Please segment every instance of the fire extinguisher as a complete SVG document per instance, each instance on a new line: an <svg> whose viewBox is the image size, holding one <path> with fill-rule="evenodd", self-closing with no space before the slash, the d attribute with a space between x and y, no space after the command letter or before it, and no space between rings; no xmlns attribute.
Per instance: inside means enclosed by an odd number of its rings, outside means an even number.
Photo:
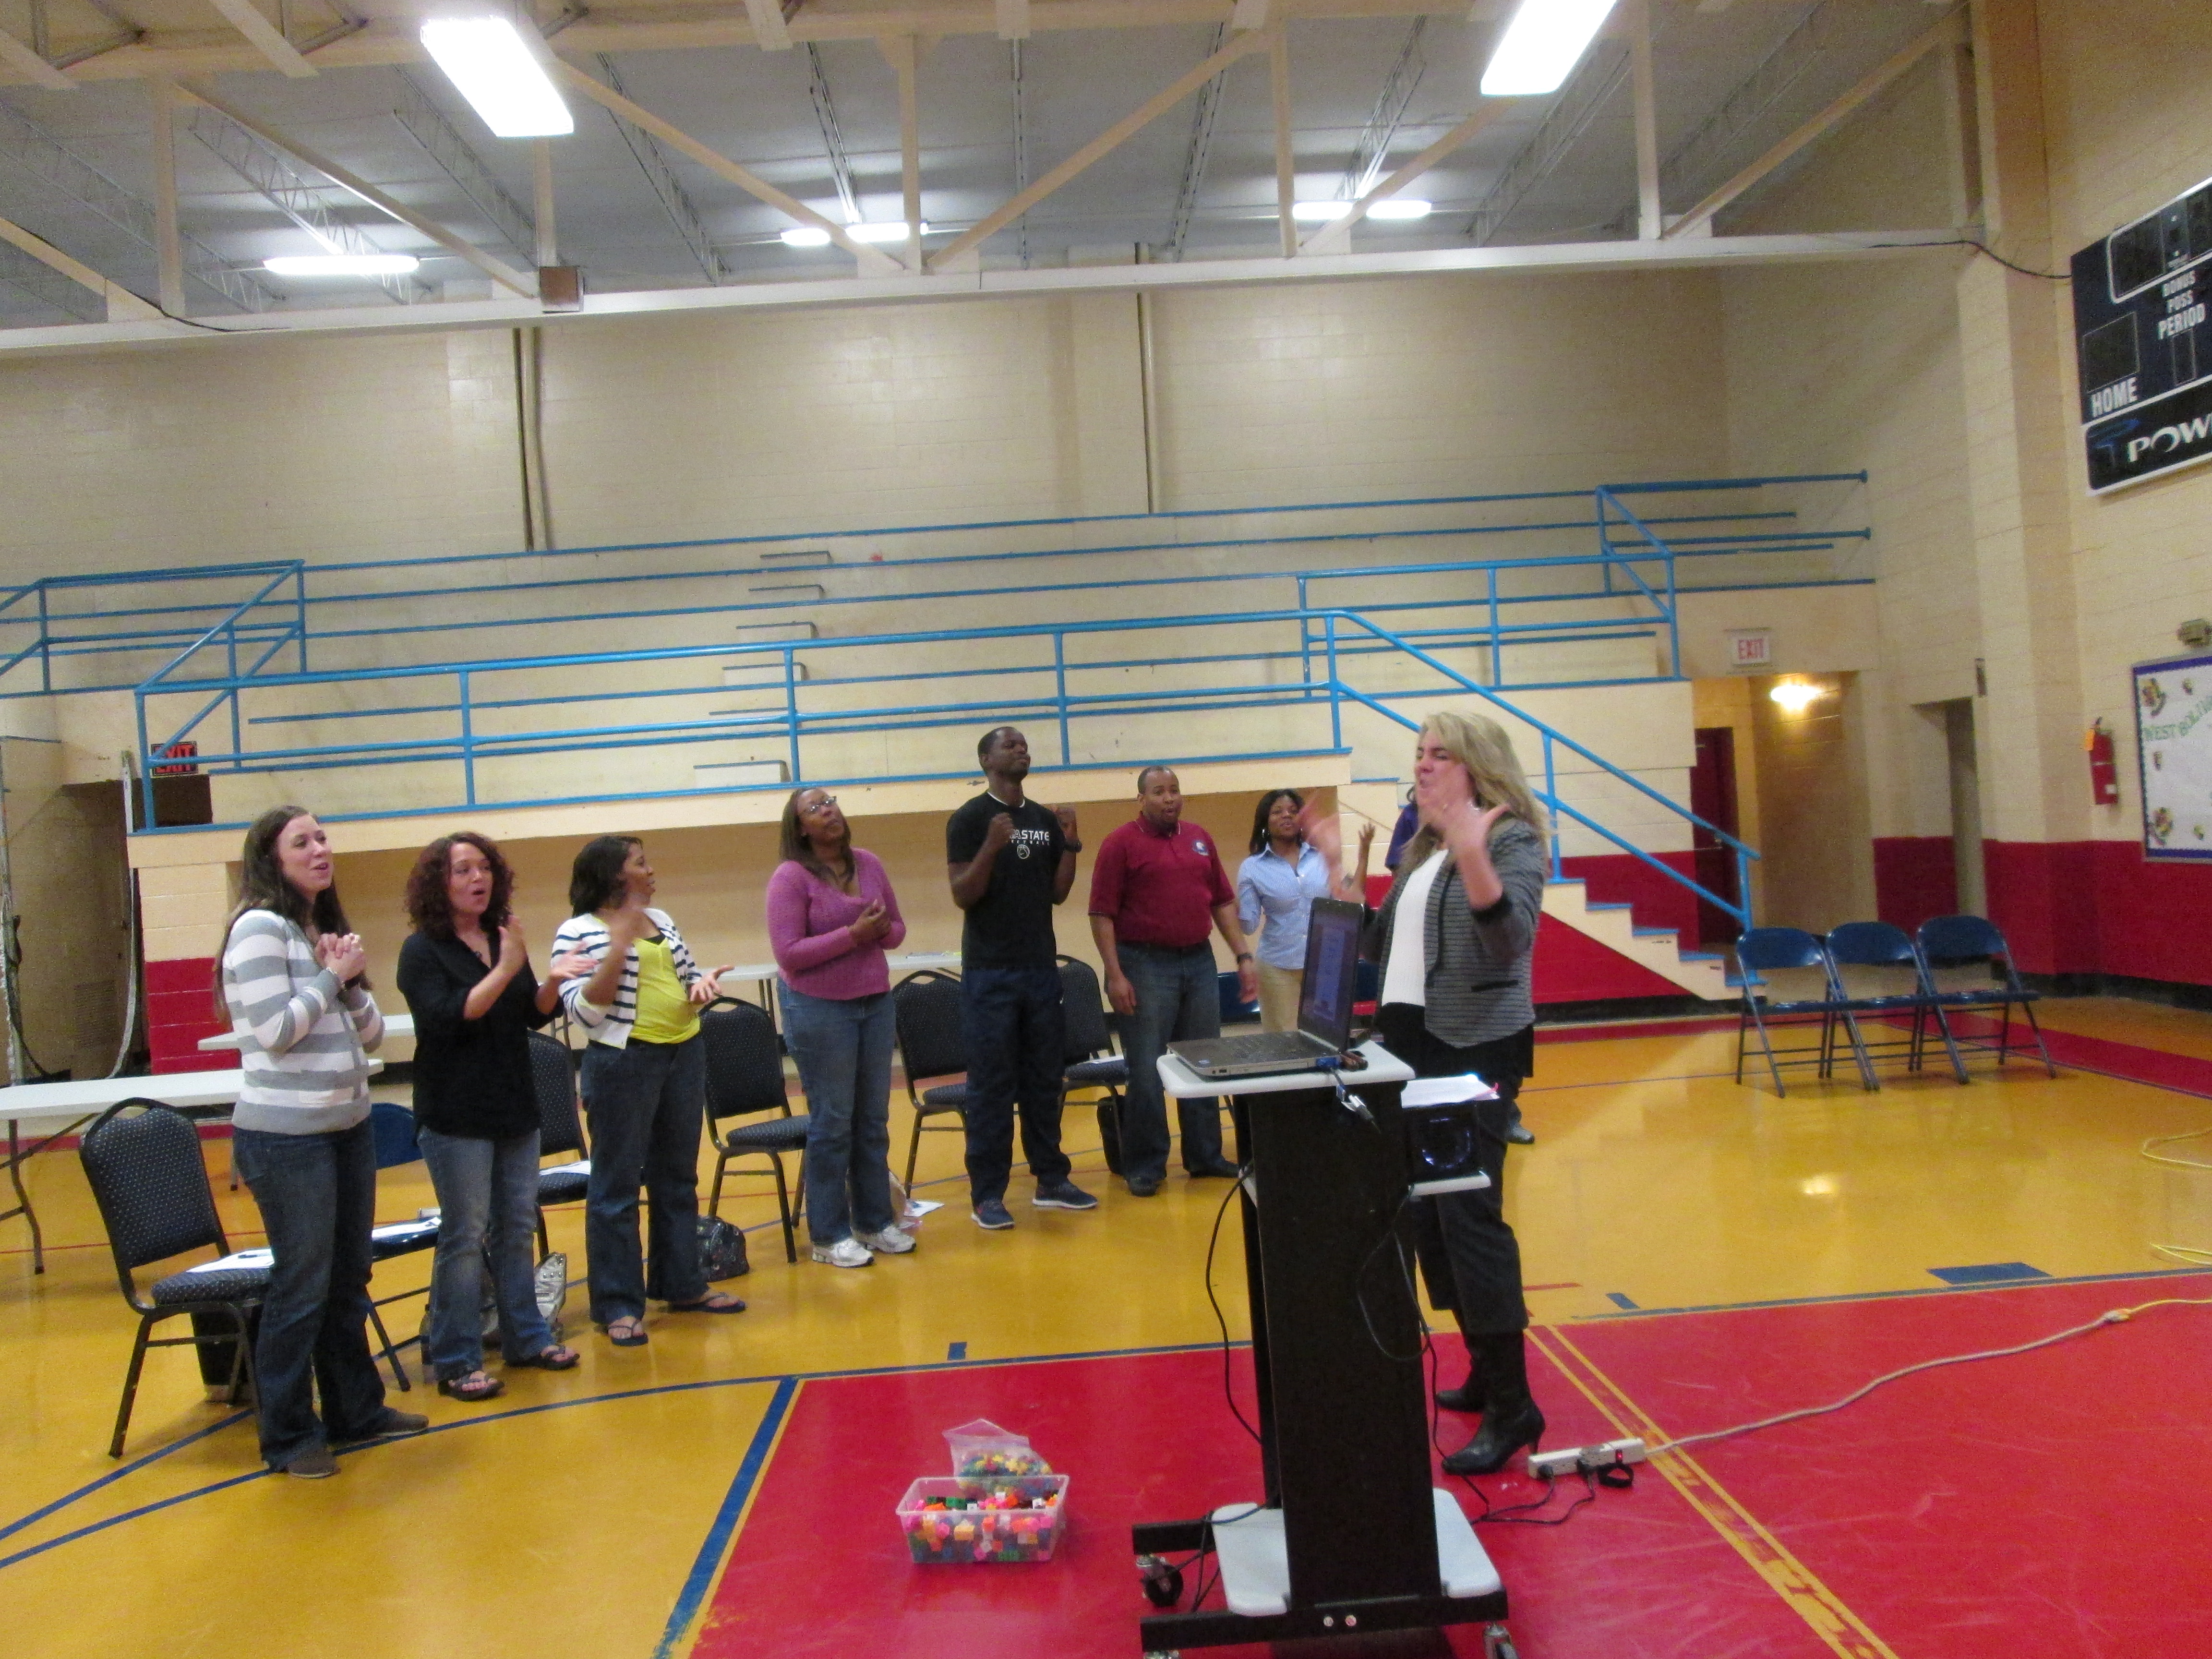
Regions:
<svg viewBox="0 0 2212 1659"><path fill-rule="evenodd" d="M2113 736L2100 716L2087 731L2085 739L2094 805L2117 805L2120 799Z"/></svg>

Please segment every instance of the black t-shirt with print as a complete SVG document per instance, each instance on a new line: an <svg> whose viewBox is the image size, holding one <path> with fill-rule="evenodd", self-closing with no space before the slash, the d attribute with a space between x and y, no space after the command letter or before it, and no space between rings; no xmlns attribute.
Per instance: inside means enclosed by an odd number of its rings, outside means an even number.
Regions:
<svg viewBox="0 0 2212 1659"><path fill-rule="evenodd" d="M986 791L963 805L947 820L947 863L962 866L973 860L981 850L992 817L1010 814L1014 823L1013 838L997 853L987 892L965 914L963 944L963 967L1051 967L1056 947L1052 918L1055 876L1066 842L1055 813L1033 800L1012 809Z"/></svg>

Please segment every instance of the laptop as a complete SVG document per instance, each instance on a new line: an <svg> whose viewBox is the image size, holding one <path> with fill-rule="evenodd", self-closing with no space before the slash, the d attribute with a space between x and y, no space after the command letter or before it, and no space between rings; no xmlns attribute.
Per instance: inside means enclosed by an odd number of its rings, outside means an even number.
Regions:
<svg viewBox="0 0 2212 1659"><path fill-rule="evenodd" d="M1170 1043L1169 1049L1201 1079L1229 1079L1309 1070L1317 1060L1344 1052L1348 1045L1356 992L1358 950L1364 914L1358 903L1318 898L1312 902L1308 925L1297 1030L1291 1032L1264 1032Z"/></svg>

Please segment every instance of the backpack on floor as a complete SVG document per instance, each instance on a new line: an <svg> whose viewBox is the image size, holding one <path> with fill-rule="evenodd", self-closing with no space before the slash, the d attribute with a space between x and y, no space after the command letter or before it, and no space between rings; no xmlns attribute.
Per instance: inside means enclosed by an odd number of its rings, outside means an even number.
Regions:
<svg viewBox="0 0 2212 1659"><path fill-rule="evenodd" d="M697 1217L699 1254L703 1275L708 1283L717 1283L747 1274L750 1267L744 1235L727 1220L710 1214Z"/></svg>

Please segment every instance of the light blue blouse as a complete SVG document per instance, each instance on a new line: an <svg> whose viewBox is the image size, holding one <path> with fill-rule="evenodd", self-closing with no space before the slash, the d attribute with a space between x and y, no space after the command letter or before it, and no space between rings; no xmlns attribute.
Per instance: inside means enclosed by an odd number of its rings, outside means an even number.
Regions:
<svg viewBox="0 0 2212 1659"><path fill-rule="evenodd" d="M1328 896L1328 877L1325 860L1315 848L1301 843L1295 866L1278 854L1271 846L1247 858L1240 867L1237 882L1240 924L1248 935L1253 934L1265 915L1266 927L1258 933L1255 951L1259 963L1294 971L1303 968L1309 910L1312 899Z"/></svg>

